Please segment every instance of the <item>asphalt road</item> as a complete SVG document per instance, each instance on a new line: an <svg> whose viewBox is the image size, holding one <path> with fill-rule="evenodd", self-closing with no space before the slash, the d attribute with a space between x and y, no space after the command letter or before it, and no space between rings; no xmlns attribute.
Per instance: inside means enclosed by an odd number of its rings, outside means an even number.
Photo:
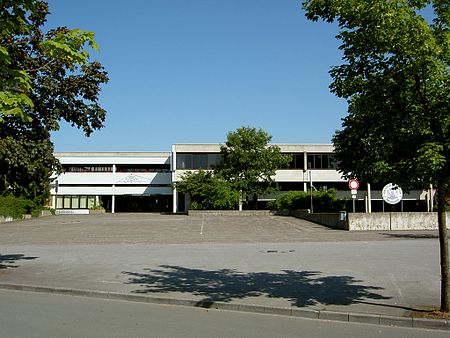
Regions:
<svg viewBox="0 0 450 338"><path fill-rule="evenodd" d="M0 224L0 285L28 285L41 287L96 291L173 300L188 300L205 304L224 303L233 305L258 306L264 308L302 309L391 316L408 316L411 310L428 309L439 305L440 278L437 233L432 231L396 232L353 232L333 230L302 220L290 217L191 217L180 215L141 214L108 214L104 215L57 216Z"/></svg>
<svg viewBox="0 0 450 338"><path fill-rule="evenodd" d="M338 338L363 337L367 338L376 337L414 338L419 337L448 337L448 332L432 330L390 327L366 324L345 323L329 321L313 320L227 311L209 311L204 309L136 303L69 296L0 290L1 305L0 310L0 337L44 338L61 337L184 337L271 337L329 337Z"/></svg>

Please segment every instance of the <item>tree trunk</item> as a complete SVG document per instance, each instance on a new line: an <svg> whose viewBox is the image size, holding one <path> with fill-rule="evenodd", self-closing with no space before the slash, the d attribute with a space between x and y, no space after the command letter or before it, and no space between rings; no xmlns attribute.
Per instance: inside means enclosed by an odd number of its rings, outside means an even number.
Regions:
<svg viewBox="0 0 450 338"><path fill-rule="evenodd" d="M438 222L439 232L440 254L441 276L441 311L445 312L449 312L449 268L448 241L447 235L446 218L446 214L445 210L446 204L446 193L448 187L446 183L440 182L439 181L437 195L438 193Z"/></svg>

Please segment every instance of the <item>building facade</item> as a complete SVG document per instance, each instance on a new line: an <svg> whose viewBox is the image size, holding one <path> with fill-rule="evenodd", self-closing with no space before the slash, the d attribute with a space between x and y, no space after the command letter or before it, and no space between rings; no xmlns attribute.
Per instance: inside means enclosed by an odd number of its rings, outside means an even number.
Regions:
<svg viewBox="0 0 450 338"><path fill-rule="evenodd" d="M51 190L51 205L61 213L89 213L89 209L101 207L108 212L185 212L189 206L189 198L176 191L176 184L185 172L203 169L208 170L221 162L220 144L174 144L170 152L66 152L54 153L62 165L64 172L57 177ZM312 185L315 189L324 188L333 188L337 190L340 197L351 197L347 183L338 172L333 157L333 145L279 144L282 153L290 155L292 160L289 166L278 170L274 179L279 185L281 192L295 190L308 191ZM427 192L416 191L404 196L409 209L426 209ZM381 198L381 188L374 187L371 193L375 211L383 211L385 206ZM367 195L362 187L357 197L359 204L363 203ZM261 197L261 203L274 197ZM397 208L403 208L403 204Z"/></svg>

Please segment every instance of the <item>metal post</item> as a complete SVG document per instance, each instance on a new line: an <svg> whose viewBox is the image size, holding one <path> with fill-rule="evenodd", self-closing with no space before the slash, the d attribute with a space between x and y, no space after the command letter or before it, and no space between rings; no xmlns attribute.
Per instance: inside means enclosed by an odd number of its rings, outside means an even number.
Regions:
<svg viewBox="0 0 450 338"><path fill-rule="evenodd" d="M430 195L429 193L430 197L430 212L433 212L434 206L433 190L433 186L434 185L430 184Z"/></svg>
<svg viewBox="0 0 450 338"><path fill-rule="evenodd" d="M368 205L368 213L371 213L371 187L370 183L367 183L367 189Z"/></svg>

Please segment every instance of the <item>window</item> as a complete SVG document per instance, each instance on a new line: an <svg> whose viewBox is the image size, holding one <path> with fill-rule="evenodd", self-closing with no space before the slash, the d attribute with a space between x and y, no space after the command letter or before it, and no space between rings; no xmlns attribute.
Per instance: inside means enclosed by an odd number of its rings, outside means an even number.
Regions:
<svg viewBox="0 0 450 338"><path fill-rule="evenodd" d="M126 164L122 165L117 165L116 168L116 172L169 172L170 170L170 165L168 164Z"/></svg>
<svg viewBox="0 0 450 338"><path fill-rule="evenodd" d="M79 208L82 209L86 209L87 207L87 196L80 196L79 203Z"/></svg>
<svg viewBox="0 0 450 338"><path fill-rule="evenodd" d="M291 162L286 166L288 167L280 168L281 169L294 169L303 170L304 168L304 154L302 153L284 153L284 155L292 156L291 157Z"/></svg>
<svg viewBox="0 0 450 338"><path fill-rule="evenodd" d="M84 209L94 207L96 204L96 196L76 195L57 195L56 208L59 209Z"/></svg>
<svg viewBox="0 0 450 338"><path fill-rule="evenodd" d="M222 162L223 156L218 153L177 153L176 168L179 169L186 169L190 170L195 169L211 169L218 165Z"/></svg>
<svg viewBox="0 0 450 338"><path fill-rule="evenodd" d="M336 164L332 153L323 153L321 154L308 154L307 157L307 161L308 169L334 169L336 168Z"/></svg>
<svg viewBox="0 0 450 338"><path fill-rule="evenodd" d="M74 165L68 164L70 165L63 165L63 170L66 172L112 172L112 165Z"/></svg>

